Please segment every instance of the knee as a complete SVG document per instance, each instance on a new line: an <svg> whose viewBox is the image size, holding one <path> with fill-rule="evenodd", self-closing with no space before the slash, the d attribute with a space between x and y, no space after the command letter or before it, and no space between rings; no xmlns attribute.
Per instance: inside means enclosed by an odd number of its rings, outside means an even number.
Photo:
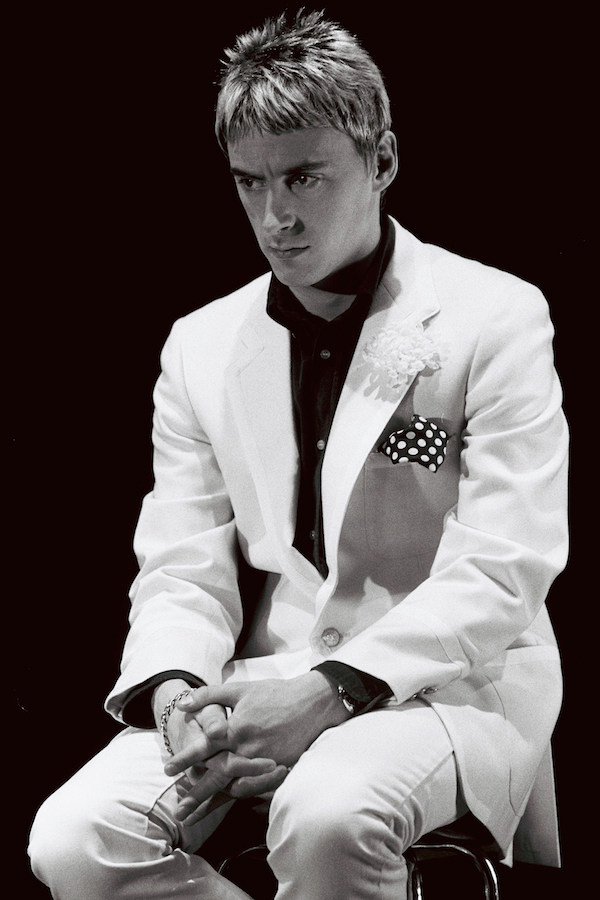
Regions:
<svg viewBox="0 0 600 900"><path fill-rule="evenodd" d="M280 842L282 836L289 836L293 844L302 847L308 858L314 859L316 854L323 852L341 858L361 852L367 852L379 857L396 858L403 852L403 842L396 812L375 796L371 787L356 781L348 782L343 778L334 783L309 783L302 777L296 777L295 769L275 794L272 800L268 841Z"/></svg>
<svg viewBox="0 0 600 900"><path fill-rule="evenodd" d="M79 843L85 828L68 803L61 802L55 794L46 800L37 813L33 822L29 839L28 852L33 873L48 886L53 880L53 872L68 869L79 854Z"/></svg>
<svg viewBox="0 0 600 900"><path fill-rule="evenodd" d="M85 798L63 788L48 798L39 809L32 825L28 849L32 870L37 877L48 885L53 884L59 875L67 877L74 870L85 865L84 860L92 854L91 849L94 842L98 840L97 815L87 806Z"/></svg>
<svg viewBox="0 0 600 900"><path fill-rule="evenodd" d="M32 825L28 850L32 871L37 878L50 887L57 896L71 896L66 887L77 884L91 887L100 880L106 881L112 871L117 872L117 868L111 864L120 862L128 844L124 839L131 826L128 817L129 810L122 808L108 799L74 789L67 784L46 800L39 810Z"/></svg>

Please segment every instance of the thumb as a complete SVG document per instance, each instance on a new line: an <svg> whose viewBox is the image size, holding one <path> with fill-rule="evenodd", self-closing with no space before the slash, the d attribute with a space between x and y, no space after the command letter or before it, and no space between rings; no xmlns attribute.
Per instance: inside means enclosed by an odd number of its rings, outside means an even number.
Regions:
<svg viewBox="0 0 600 900"><path fill-rule="evenodd" d="M176 707L186 712L195 712L209 705L214 704L233 708L239 700L239 690L235 685L228 684L224 685L219 685L203 686L195 689L189 694L177 701Z"/></svg>
<svg viewBox="0 0 600 900"><path fill-rule="evenodd" d="M213 704L209 704L198 712L195 717L197 721L208 738L212 741L224 740L227 735L227 716L225 708L221 705Z"/></svg>

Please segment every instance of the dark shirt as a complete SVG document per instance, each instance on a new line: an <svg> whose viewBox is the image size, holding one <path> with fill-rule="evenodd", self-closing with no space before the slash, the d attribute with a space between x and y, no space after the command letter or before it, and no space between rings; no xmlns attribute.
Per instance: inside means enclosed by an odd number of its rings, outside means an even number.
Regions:
<svg viewBox="0 0 600 900"><path fill-rule="evenodd" d="M377 247L367 258L320 283L318 287L337 293L356 294L356 299L346 311L330 321L309 313L291 291L272 276L266 308L269 316L289 330L291 337L291 378L293 411L300 462L300 483L294 546L313 563L325 579L328 572L324 546L321 495L321 468L325 450L337 404L354 351L374 294L393 253L394 232L387 217L383 217L381 239Z"/></svg>
<svg viewBox="0 0 600 900"><path fill-rule="evenodd" d="M343 384L374 294L389 263L394 249L394 230L387 216L382 216L380 242L373 252L364 259L330 276L316 286L326 291L357 296L351 306L335 319L328 321L306 311L288 288L272 276L267 303L268 315L290 331L292 400L295 426L300 460L300 484L294 545L317 569L325 579L328 571L324 547L321 494L321 469L324 451ZM384 681L340 662L327 661L315 667L345 689L362 712L393 693ZM149 679L131 693L123 713L128 724L151 728L154 724L150 704L153 689L160 683L171 678L181 678L196 687L203 683L188 672L178 670L158 674Z"/></svg>
<svg viewBox="0 0 600 900"><path fill-rule="evenodd" d="M368 257L321 282L317 287L332 292L357 296L351 306L336 318L329 321L308 312L287 287L272 276L267 303L267 314L290 331L292 399L296 434L300 460L300 481L294 545L317 569L325 579L328 572L324 543L321 486L321 472L323 457L340 394L366 317L376 290L393 254L395 234L388 217L382 216L380 243ZM315 667L341 685L363 710L391 694L388 685L381 680L339 662L327 661Z"/></svg>

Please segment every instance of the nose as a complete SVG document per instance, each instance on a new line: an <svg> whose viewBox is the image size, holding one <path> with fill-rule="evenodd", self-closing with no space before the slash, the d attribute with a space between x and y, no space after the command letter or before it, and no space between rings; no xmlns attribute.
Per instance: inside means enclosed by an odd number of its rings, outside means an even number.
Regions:
<svg viewBox="0 0 600 900"><path fill-rule="evenodd" d="M296 217L292 207L292 198L285 196L283 192L269 189L266 199L263 217L263 229L266 234L275 234L285 230L291 229L295 223Z"/></svg>

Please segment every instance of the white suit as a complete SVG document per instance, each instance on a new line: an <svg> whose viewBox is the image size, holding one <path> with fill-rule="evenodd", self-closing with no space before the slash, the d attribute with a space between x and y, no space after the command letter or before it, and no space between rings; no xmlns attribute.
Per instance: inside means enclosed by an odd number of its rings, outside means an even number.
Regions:
<svg viewBox="0 0 600 900"><path fill-rule="evenodd" d="M329 573L326 579L293 547L299 475L291 399L289 332L266 314L268 274L177 322L165 347L155 397L155 488L144 502L135 541L141 569L132 591L131 628L123 654L122 673L107 701L107 710L118 719L130 691L162 671L185 670L211 684L229 680L294 677L326 659L338 660L386 681L399 705L416 697L432 705L451 740L465 801L507 853L535 782L535 792L515 847L520 858L556 864L557 852L549 742L561 701L560 663L545 603L550 584L565 564L567 551L566 496L567 429L561 410L561 389L552 365L552 328L545 301L537 289L508 274L423 244L397 224L394 256L375 295L346 378L324 454L322 473L323 524ZM440 352L440 368L421 371L396 390L378 384L362 350L382 329L421 327ZM436 472L411 461L394 465L376 449L393 430L406 429L415 413L449 434L446 459ZM250 566L267 573L246 644L235 653L244 613L234 566L238 547Z"/></svg>
<svg viewBox="0 0 600 900"><path fill-rule="evenodd" d="M425 692L451 735L469 807L507 848L553 728L562 694L558 655L544 602L550 585L566 560L566 431L559 383L552 367L552 326L540 291L512 276L419 242L396 223L396 248L362 332L335 415L322 468L323 519L329 574L325 582L293 545L299 469L290 398L289 333L265 314L269 275L191 314L176 325L164 351L162 374L155 393L156 487L145 501L136 538L142 568L133 592L132 628L125 647L122 675L107 703L116 716L129 689L159 671L183 668L214 684L230 678L291 677L330 657L386 680L398 701ZM422 322L443 356L440 369L414 377L399 393L373 389L361 349L381 329ZM391 431L408 425L414 412L441 425L451 436L446 460L435 474L414 463L394 465L375 449ZM271 574L243 659L231 662L243 616L231 557L237 540L250 564ZM332 649L320 637L330 627L341 635Z"/></svg>

